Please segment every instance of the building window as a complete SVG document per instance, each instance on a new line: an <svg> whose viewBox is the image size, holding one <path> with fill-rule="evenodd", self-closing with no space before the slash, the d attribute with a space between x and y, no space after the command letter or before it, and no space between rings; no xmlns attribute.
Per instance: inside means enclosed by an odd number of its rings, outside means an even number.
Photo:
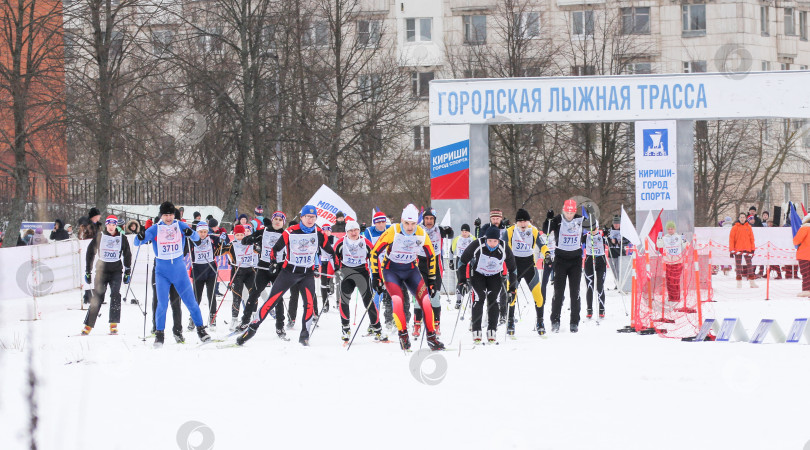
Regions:
<svg viewBox="0 0 810 450"><path fill-rule="evenodd" d="M406 42L428 41L432 41L432 18L410 18L406 20Z"/></svg>
<svg viewBox="0 0 810 450"><path fill-rule="evenodd" d="M784 186L784 198L785 202L789 202L791 199L791 183L785 181Z"/></svg>
<svg viewBox="0 0 810 450"><path fill-rule="evenodd" d="M382 79L380 74L365 74L359 76L359 87L362 100L373 100L380 96L382 92Z"/></svg>
<svg viewBox="0 0 810 450"><path fill-rule="evenodd" d="M762 61L761 64L761 70L764 71L770 71L771 69L771 65L769 61Z"/></svg>
<svg viewBox="0 0 810 450"><path fill-rule="evenodd" d="M572 12L572 33L573 35L582 37L594 35L594 10L587 10L585 11L576 11Z"/></svg>
<svg viewBox="0 0 810 450"><path fill-rule="evenodd" d="M221 29L216 27L210 27L212 28L207 28L202 31L198 38L198 48L204 53L214 53L219 54L222 50Z"/></svg>
<svg viewBox="0 0 810 450"><path fill-rule="evenodd" d="M804 183L803 186L803 204L808 205L808 201L810 198L809 193L810 195L810 183Z"/></svg>
<svg viewBox="0 0 810 450"><path fill-rule="evenodd" d="M358 23L358 44L363 47L376 47L380 44L381 30L381 20L360 20Z"/></svg>
<svg viewBox="0 0 810 450"><path fill-rule="evenodd" d="M519 34L519 36L525 39L529 39L539 37L540 31L540 12L527 12L522 14L515 14L515 20Z"/></svg>
<svg viewBox="0 0 810 450"><path fill-rule="evenodd" d="M625 8L621 8L622 18L622 34L650 34L650 7L627 7Z"/></svg>
<svg viewBox="0 0 810 450"><path fill-rule="evenodd" d="M707 61L690 61L688 62L683 62L683 73L703 73L707 72Z"/></svg>
<svg viewBox="0 0 810 450"><path fill-rule="evenodd" d="M320 21L312 21L306 31L304 32L302 41L304 46L316 46L320 47L329 45L329 25L327 21L318 20Z"/></svg>
<svg viewBox="0 0 810 450"><path fill-rule="evenodd" d="M486 15L466 15L463 16L464 38L464 43L470 45L481 45L486 43Z"/></svg>
<svg viewBox="0 0 810 450"><path fill-rule="evenodd" d="M275 24L265 24L262 28L261 32L261 36L262 44L266 49L275 49L277 45L276 38L276 28Z"/></svg>
<svg viewBox="0 0 810 450"><path fill-rule="evenodd" d="M780 70L786 71L791 69L791 67L790 63L780 63Z"/></svg>
<svg viewBox="0 0 810 450"><path fill-rule="evenodd" d="M706 32L706 5L698 4L687 4L682 6L682 35L687 36L703 36Z"/></svg>
<svg viewBox="0 0 810 450"><path fill-rule="evenodd" d="M629 74L652 74L652 67L651 63L647 62L638 62L636 63L631 63L627 65L626 72Z"/></svg>
<svg viewBox="0 0 810 450"><path fill-rule="evenodd" d="M430 150L430 126L414 126L413 129L413 142L415 150Z"/></svg>
<svg viewBox="0 0 810 450"><path fill-rule="evenodd" d="M109 56L111 61L117 60L121 57L123 49L123 32L113 30L110 35Z"/></svg>
<svg viewBox="0 0 810 450"><path fill-rule="evenodd" d="M586 76L595 75L595 66L591 65L584 66L580 65L576 66L571 66L571 76Z"/></svg>
<svg viewBox="0 0 810 450"><path fill-rule="evenodd" d="M784 8L784 32L786 36L796 35L795 20L795 8Z"/></svg>
<svg viewBox="0 0 810 450"><path fill-rule="evenodd" d="M487 74L485 69L477 68L470 69L463 69L463 78L487 78ZM523 75L526 76L528 75Z"/></svg>
<svg viewBox="0 0 810 450"><path fill-rule="evenodd" d="M429 95L429 82L434 79L434 72L412 72L412 96L416 98L427 98Z"/></svg>
<svg viewBox="0 0 810 450"><path fill-rule="evenodd" d="M807 11L801 11L799 14L799 31L800 39L804 41L808 40L807 17Z"/></svg>
<svg viewBox="0 0 810 450"><path fill-rule="evenodd" d="M760 6L760 27L762 36L770 36L769 19L769 6Z"/></svg>
<svg viewBox="0 0 810 450"><path fill-rule="evenodd" d="M155 55L160 55L166 52L171 52L172 49L173 33L171 30L157 30L152 32L152 39L153 51Z"/></svg>
<svg viewBox="0 0 810 450"><path fill-rule="evenodd" d="M808 66L806 65L800 65L800 70L808 70Z"/></svg>

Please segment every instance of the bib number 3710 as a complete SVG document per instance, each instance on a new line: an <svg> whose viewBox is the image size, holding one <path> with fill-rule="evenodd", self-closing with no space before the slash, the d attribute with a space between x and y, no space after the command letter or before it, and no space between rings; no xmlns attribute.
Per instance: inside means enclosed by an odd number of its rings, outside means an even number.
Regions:
<svg viewBox="0 0 810 450"><path fill-rule="evenodd" d="M163 244L162 247L162 252L167 253L179 250L179 244L175 243L173 244Z"/></svg>

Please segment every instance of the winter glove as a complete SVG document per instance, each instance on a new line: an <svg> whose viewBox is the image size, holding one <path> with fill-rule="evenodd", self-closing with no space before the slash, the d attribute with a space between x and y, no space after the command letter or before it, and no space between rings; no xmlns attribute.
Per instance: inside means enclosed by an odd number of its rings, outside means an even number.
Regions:
<svg viewBox="0 0 810 450"><path fill-rule="evenodd" d="M511 306L515 306L517 297L516 298L516 293L514 290L510 289L508 293L508 305Z"/></svg>
<svg viewBox="0 0 810 450"><path fill-rule="evenodd" d="M262 244L258 242L257 242L253 244L253 249L255 253L260 254L262 253Z"/></svg>
<svg viewBox="0 0 810 450"><path fill-rule="evenodd" d="M436 293L436 277L435 275L431 277L429 277L428 284L428 288L429 296L432 298Z"/></svg>
<svg viewBox="0 0 810 450"><path fill-rule="evenodd" d="M730 252L730 258L734 258L734 252Z"/></svg>
<svg viewBox="0 0 810 450"><path fill-rule="evenodd" d="M86 272L84 278L85 284L91 284L91 272Z"/></svg>
<svg viewBox="0 0 810 450"><path fill-rule="evenodd" d="M448 265L449 269L451 270L455 270L455 263L454 259L450 259Z"/></svg>
<svg viewBox="0 0 810 450"><path fill-rule="evenodd" d="M480 218L476 218L474 221L474 226L479 227L480 227L481 223L481 219Z"/></svg>
<svg viewBox="0 0 810 450"><path fill-rule="evenodd" d="M372 278L372 286L375 291L379 294L383 294L384 290L385 291L383 282L379 275L373 273Z"/></svg>
<svg viewBox="0 0 810 450"><path fill-rule="evenodd" d="M184 235L188 237L190 237L193 235L194 231L190 228L186 228L184 231Z"/></svg>
<svg viewBox="0 0 810 450"><path fill-rule="evenodd" d="M440 227L440 228L445 234L444 238L445 237L449 239L452 239L454 236L454 232L452 228L448 226L445 227Z"/></svg>
<svg viewBox="0 0 810 450"><path fill-rule="evenodd" d="M508 219L503 219L503 224L505 228L509 228L507 227L511 226L511 221Z"/></svg>
<svg viewBox="0 0 810 450"><path fill-rule="evenodd" d="M222 232L220 235L220 239L223 244L226 243L227 243L227 234L226 232Z"/></svg>
<svg viewBox="0 0 810 450"><path fill-rule="evenodd" d="M142 228L138 231L137 236L140 241L144 241L145 239L145 230L146 229Z"/></svg>
<svg viewBox="0 0 810 450"><path fill-rule="evenodd" d="M124 284L129 284L131 279L131 269L129 268L125 268L124 272L123 281Z"/></svg>
<svg viewBox="0 0 810 450"><path fill-rule="evenodd" d="M275 275L279 272L280 268L280 264L278 263L273 263L269 265L268 271L271 277Z"/></svg>

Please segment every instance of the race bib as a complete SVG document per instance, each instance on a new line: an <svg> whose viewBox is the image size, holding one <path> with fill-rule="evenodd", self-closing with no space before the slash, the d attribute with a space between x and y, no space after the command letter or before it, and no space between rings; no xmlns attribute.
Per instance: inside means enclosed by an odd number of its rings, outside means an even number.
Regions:
<svg viewBox="0 0 810 450"><path fill-rule="evenodd" d="M266 228L262 235L262 245L260 257L261 260L269 263L273 262L271 256L271 252L273 247L281 236L281 233L273 231L274 232L267 231Z"/></svg>
<svg viewBox="0 0 810 450"><path fill-rule="evenodd" d="M604 245L603 236L599 235L594 236L590 235L586 235L584 239L586 239L586 251L588 255L597 256L604 256Z"/></svg>
<svg viewBox="0 0 810 450"><path fill-rule="evenodd" d="M236 262L239 267L253 267L254 265L256 253L253 250L253 245L244 245L239 241L237 240L233 242L233 247L234 253L236 257Z"/></svg>
<svg viewBox="0 0 810 450"><path fill-rule="evenodd" d="M309 233L307 234L289 234L289 257L288 262L293 265L299 267L310 268L314 266L315 262L315 257L319 250L317 233Z"/></svg>
<svg viewBox="0 0 810 450"><path fill-rule="evenodd" d="M496 258L482 254L479 258L477 263L476 271L484 275L488 276L495 275L501 272L503 265L503 258Z"/></svg>
<svg viewBox="0 0 810 450"><path fill-rule="evenodd" d="M396 234L388 256L389 260L396 263L405 264L415 261L421 247L419 239L415 234L411 236L400 234Z"/></svg>
<svg viewBox="0 0 810 450"><path fill-rule="evenodd" d="M213 247L210 238L206 238L201 241L200 245L191 247L194 254L194 264L204 264L213 263Z"/></svg>
<svg viewBox="0 0 810 450"><path fill-rule="evenodd" d="M158 224L156 243L157 247L157 253L156 258L164 260L171 260L176 258L182 256L183 252L182 242L183 236L178 223L176 222L166 226L163 222Z"/></svg>
<svg viewBox="0 0 810 450"><path fill-rule="evenodd" d="M112 236L102 233L99 248L99 259L105 262L113 263L120 260L121 254L121 241L122 237L120 235Z"/></svg>
<svg viewBox="0 0 810 450"><path fill-rule="evenodd" d="M460 257L473 240L472 237L464 238L465 237L461 237L457 240L456 245L456 252L455 256Z"/></svg>
<svg viewBox="0 0 810 450"><path fill-rule="evenodd" d="M562 218L560 229L560 234L557 245L557 249L568 251L575 251L581 249L580 238L582 234L582 218L576 218L569 222Z"/></svg>
<svg viewBox="0 0 810 450"><path fill-rule="evenodd" d="M342 260L345 265L351 267L357 267L365 265L367 260L367 252L365 242L362 238L355 241L348 239L344 239L342 247Z"/></svg>
<svg viewBox="0 0 810 450"><path fill-rule="evenodd" d="M531 228L527 228L525 232L515 228L512 235L512 251L515 257L528 257L533 256L532 248L533 246L533 234Z"/></svg>

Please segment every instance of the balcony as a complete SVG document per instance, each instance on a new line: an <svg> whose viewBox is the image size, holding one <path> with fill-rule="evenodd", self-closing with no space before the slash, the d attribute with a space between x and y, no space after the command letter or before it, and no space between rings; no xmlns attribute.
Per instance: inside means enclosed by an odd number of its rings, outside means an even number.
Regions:
<svg viewBox="0 0 810 450"><path fill-rule="evenodd" d="M780 34L781 35L777 35L777 51L778 57L785 57L796 58L798 50L798 36L794 35L790 35L788 36Z"/></svg>

